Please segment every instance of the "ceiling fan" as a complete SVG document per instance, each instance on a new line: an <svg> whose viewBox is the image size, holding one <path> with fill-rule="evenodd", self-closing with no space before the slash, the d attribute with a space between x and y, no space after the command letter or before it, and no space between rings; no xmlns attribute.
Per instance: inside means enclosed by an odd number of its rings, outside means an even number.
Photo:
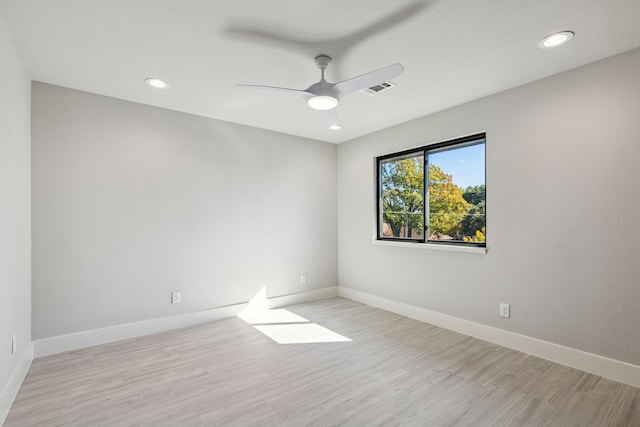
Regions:
<svg viewBox="0 0 640 427"><path fill-rule="evenodd" d="M293 89L269 86L255 85L236 85L239 87L261 89L298 94L304 99L311 108L324 111L324 118L330 129L341 129L335 108L342 97L354 92L382 84L392 79L401 74L404 70L403 66L398 63L372 71L356 77L337 83L330 83L325 80L324 73L332 60L328 55L320 55L315 58L315 64L321 71L321 78L319 82L313 84L304 90Z"/></svg>

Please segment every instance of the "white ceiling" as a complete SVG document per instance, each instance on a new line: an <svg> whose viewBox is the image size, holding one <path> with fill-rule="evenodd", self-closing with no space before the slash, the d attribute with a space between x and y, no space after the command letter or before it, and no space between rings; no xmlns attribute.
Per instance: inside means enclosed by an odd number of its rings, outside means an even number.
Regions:
<svg viewBox="0 0 640 427"><path fill-rule="evenodd" d="M591 62L640 46L640 0L397 0L35 0L0 0L0 7L22 51L32 79L48 83L175 110L321 140L338 143ZM358 92L343 98L337 110L344 129L329 131L322 119L322 113L308 108L300 97L287 94L236 88L237 83L271 85L303 89L320 79L313 58L319 54L328 54L335 60L327 72L327 80L337 82L399 61L407 70L394 80L399 86L373 97ZM553 50L539 50L536 43L544 36L560 30L572 30L577 34L569 45ZM144 84L145 77L161 77L170 83L170 89L156 91Z"/></svg>

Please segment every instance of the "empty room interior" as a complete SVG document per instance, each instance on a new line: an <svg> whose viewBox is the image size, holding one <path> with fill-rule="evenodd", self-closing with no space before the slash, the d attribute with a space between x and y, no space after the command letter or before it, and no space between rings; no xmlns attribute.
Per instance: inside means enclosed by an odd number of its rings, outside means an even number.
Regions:
<svg viewBox="0 0 640 427"><path fill-rule="evenodd" d="M636 0L355 0L177 1L0 0L0 426L640 426L640 3Z"/></svg>

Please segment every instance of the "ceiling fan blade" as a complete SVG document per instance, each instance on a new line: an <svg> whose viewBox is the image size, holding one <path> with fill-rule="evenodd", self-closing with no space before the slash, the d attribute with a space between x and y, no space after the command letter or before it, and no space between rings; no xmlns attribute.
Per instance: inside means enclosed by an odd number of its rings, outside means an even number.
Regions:
<svg viewBox="0 0 640 427"><path fill-rule="evenodd" d="M379 69L335 84L334 88L341 97L357 91L377 85L390 80L401 74L404 70L403 66L398 63L385 67Z"/></svg>
<svg viewBox="0 0 640 427"><path fill-rule="evenodd" d="M340 129L341 125L337 114L336 108L332 108L334 109L324 110L323 112L323 116L326 123L330 128L335 129Z"/></svg>
<svg viewBox="0 0 640 427"><path fill-rule="evenodd" d="M280 92L291 93L296 94L302 96L306 101L315 95L305 90L301 90L286 88L276 87L272 86L254 85L238 84L235 86L239 87L253 89L267 90Z"/></svg>

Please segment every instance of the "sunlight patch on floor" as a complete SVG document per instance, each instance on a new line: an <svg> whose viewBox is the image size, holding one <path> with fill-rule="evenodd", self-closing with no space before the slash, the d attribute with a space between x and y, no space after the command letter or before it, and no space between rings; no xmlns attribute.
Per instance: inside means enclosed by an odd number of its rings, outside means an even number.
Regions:
<svg viewBox="0 0 640 427"><path fill-rule="evenodd" d="M322 343L335 342L348 342L352 340L317 324L312 322L285 309L269 309L266 294L266 287L262 287L238 316L240 318L277 343L282 344Z"/></svg>
<svg viewBox="0 0 640 427"><path fill-rule="evenodd" d="M237 316L246 322L253 325L266 324L276 324L299 323L309 322L308 320L285 309L270 309L272 310L242 312Z"/></svg>
<svg viewBox="0 0 640 427"><path fill-rule="evenodd" d="M291 324L269 325L254 325L255 328L279 344L321 343L330 342L347 342L352 340L314 323L307 323L305 324Z"/></svg>

